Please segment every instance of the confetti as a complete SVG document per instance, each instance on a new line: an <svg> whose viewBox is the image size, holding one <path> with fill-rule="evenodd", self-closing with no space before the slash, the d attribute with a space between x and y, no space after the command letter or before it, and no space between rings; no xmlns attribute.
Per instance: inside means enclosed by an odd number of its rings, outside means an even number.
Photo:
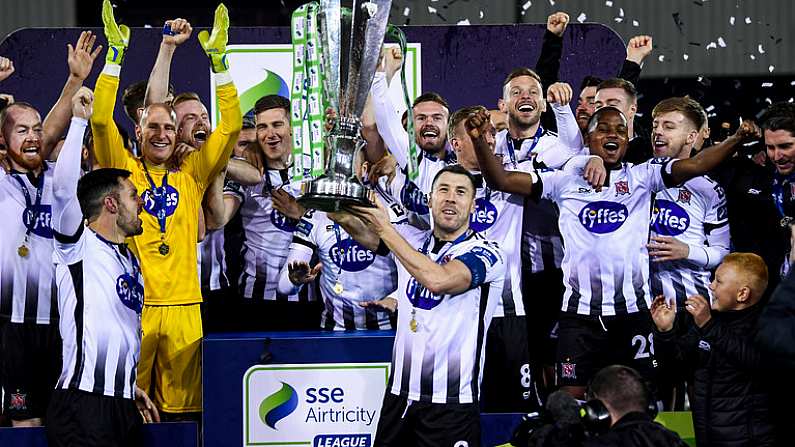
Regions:
<svg viewBox="0 0 795 447"><path fill-rule="evenodd" d="M624 17L624 12L623 8L620 8L619 12L619 16L622 17Z"/></svg>
<svg viewBox="0 0 795 447"><path fill-rule="evenodd" d="M730 25L733 26L734 26L735 22L735 17L733 16L731 16L729 20Z"/></svg>
<svg viewBox="0 0 795 447"><path fill-rule="evenodd" d="M717 46L715 42L713 41L706 46L706 50L713 49L717 48Z"/></svg>
<svg viewBox="0 0 795 447"><path fill-rule="evenodd" d="M483 11L479 11L479 15L480 19L483 19L484 17L484 13Z"/></svg>
<svg viewBox="0 0 795 447"><path fill-rule="evenodd" d="M774 84L771 82L763 82L761 85L762 88L768 88L773 87Z"/></svg>
<svg viewBox="0 0 795 447"><path fill-rule="evenodd" d="M689 58L689 55L685 53L684 55L683 53L683 58L686 62Z"/></svg>
<svg viewBox="0 0 795 447"><path fill-rule="evenodd" d="M750 53L750 58L751 60L755 60L756 59L755 55L751 54Z"/></svg>
<svg viewBox="0 0 795 447"><path fill-rule="evenodd" d="M587 18L586 14L582 12L581 12L577 18L577 21L580 23L584 23Z"/></svg>
<svg viewBox="0 0 795 447"><path fill-rule="evenodd" d="M795 98L791 97L788 101L790 103L791 103L795 102Z"/></svg>
<svg viewBox="0 0 795 447"><path fill-rule="evenodd" d="M635 114L637 117L641 118L645 115L644 114L640 112L636 112Z"/></svg>
<svg viewBox="0 0 795 447"><path fill-rule="evenodd" d="M555 1L553 0L549 0L550 5L553 6L555 5Z"/></svg>
<svg viewBox="0 0 795 447"><path fill-rule="evenodd" d="M532 6L532 2L530 1L528 1L523 4L522 9L525 11L531 7Z"/></svg>
<svg viewBox="0 0 795 447"><path fill-rule="evenodd" d="M471 24L469 20L470 19L464 19L466 20L462 20L458 22L457 21L457 25L469 25Z"/></svg>
<svg viewBox="0 0 795 447"><path fill-rule="evenodd" d="M715 106L713 105L709 105L705 110L708 112L712 112L715 108Z"/></svg>
<svg viewBox="0 0 795 447"><path fill-rule="evenodd" d="M758 51L760 54L764 54L765 52L761 43L760 45L759 43L758 47Z"/></svg>
<svg viewBox="0 0 795 447"><path fill-rule="evenodd" d="M708 118L713 118L717 116L717 113L712 112L714 113L708 113Z"/></svg>
<svg viewBox="0 0 795 447"><path fill-rule="evenodd" d="M772 73L775 69L776 68L772 65L771 64L768 68L769 72L771 72Z"/></svg>
<svg viewBox="0 0 795 447"><path fill-rule="evenodd" d="M427 6L429 14L433 14L437 13L437 12L436 8L429 6L428 7Z"/></svg>
<svg viewBox="0 0 795 447"><path fill-rule="evenodd" d="M660 55L658 58L659 63L660 62L663 62L664 60L664 55Z"/></svg>
<svg viewBox="0 0 795 447"><path fill-rule="evenodd" d="M725 41L724 41L723 37L719 37L718 40L718 45L723 48L725 48L727 46Z"/></svg>
<svg viewBox="0 0 795 447"><path fill-rule="evenodd" d="M637 20L633 20L632 22L633 26L637 27L639 26L639 22Z"/></svg>
<svg viewBox="0 0 795 447"><path fill-rule="evenodd" d="M410 12L410 8L408 7L406 7L403 12L403 15L407 17L408 15L409 17Z"/></svg>
<svg viewBox="0 0 795 447"><path fill-rule="evenodd" d="M751 17L745 17L745 23L747 24L751 24L752 22L750 18Z"/></svg>
<svg viewBox="0 0 795 447"><path fill-rule="evenodd" d="M791 81L790 84L791 86L795 86L795 81Z"/></svg>
<svg viewBox="0 0 795 447"><path fill-rule="evenodd" d="M614 18L615 21L621 23L619 22L623 22L623 18L621 17L618 17Z"/></svg>
<svg viewBox="0 0 795 447"><path fill-rule="evenodd" d="M609 0L607 0L606 2L605 0L605 5L609 7L612 7L613 6L613 2Z"/></svg>

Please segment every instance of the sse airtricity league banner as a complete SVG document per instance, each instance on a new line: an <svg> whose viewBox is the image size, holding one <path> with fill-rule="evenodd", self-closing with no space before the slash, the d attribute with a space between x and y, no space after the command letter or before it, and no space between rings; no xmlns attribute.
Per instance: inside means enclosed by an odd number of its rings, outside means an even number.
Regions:
<svg viewBox="0 0 795 447"><path fill-rule="evenodd" d="M276 94L289 98L293 67L292 46L288 44L243 44L227 46L227 56L230 66L230 74L238 91L241 105L241 110L244 115L251 110L258 99L265 95ZM408 43L406 60L407 88L411 101L421 93L421 49L419 43ZM389 90L390 98L400 116L406 109L400 81L399 72L392 81ZM217 126L220 116L214 82L211 75L210 80L211 110L211 119L213 128Z"/></svg>
<svg viewBox="0 0 795 447"><path fill-rule="evenodd" d="M255 365L248 369L243 378L243 446L291 446L302 445L314 447L371 447L374 438L389 374L389 363L348 363L334 364Z"/></svg>

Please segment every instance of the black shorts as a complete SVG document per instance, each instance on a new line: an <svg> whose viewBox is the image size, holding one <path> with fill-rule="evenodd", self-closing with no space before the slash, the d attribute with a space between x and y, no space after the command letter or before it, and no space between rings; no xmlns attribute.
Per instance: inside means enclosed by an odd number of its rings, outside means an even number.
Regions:
<svg viewBox="0 0 795 447"><path fill-rule="evenodd" d="M51 395L61 371L62 348L58 324L39 325L34 323L8 323L4 324L0 338L0 356L2 356L4 400L3 405L5 414L12 420L22 420L44 417Z"/></svg>
<svg viewBox="0 0 795 447"><path fill-rule="evenodd" d="M559 317L564 291L562 269L548 269L539 272L531 273L523 270L523 280L522 287L524 304L527 315L527 322L528 340L533 341L528 345L531 365L554 365L557 345L557 338L553 336Z"/></svg>
<svg viewBox="0 0 795 447"><path fill-rule="evenodd" d="M587 316L561 312L558 330L558 345L556 363L556 380L558 386L586 386L600 369L613 364L619 364L635 368L649 383L654 383L657 375L657 362L654 356L651 315L647 312L605 317Z"/></svg>
<svg viewBox="0 0 795 447"><path fill-rule="evenodd" d="M53 393L47 413L46 431L49 445L56 447L84 447L143 446L142 429L142 419L133 400L96 394L78 390L57 389Z"/></svg>
<svg viewBox="0 0 795 447"><path fill-rule="evenodd" d="M404 397L397 396L387 391L384 398L373 447L403 447L407 446L426 447L480 447L480 416L477 404L443 404L409 401Z"/></svg>
<svg viewBox="0 0 795 447"><path fill-rule="evenodd" d="M482 411L492 413L505 413L509 412L526 413L538 410L541 406L534 377L541 377L529 360L526 320L524 316L493 317L487 334L485 363L480 398Z"/></svg>

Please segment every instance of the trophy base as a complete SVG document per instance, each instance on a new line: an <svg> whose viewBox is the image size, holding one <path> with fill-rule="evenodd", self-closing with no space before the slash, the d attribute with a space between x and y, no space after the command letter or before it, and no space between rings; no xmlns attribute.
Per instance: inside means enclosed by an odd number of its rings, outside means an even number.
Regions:
<svg viewBox="0 0 795 447"><path fill-rule="evenodd" d="M330 179L324 175L316 179L308 181L302 184L302 195L296 200L304 207L310 209L315 209L326 212L337 212L342 210L346 206L360 206L375 207L373 201L374 197L372 191L357 181L351 180Z"/></svg>

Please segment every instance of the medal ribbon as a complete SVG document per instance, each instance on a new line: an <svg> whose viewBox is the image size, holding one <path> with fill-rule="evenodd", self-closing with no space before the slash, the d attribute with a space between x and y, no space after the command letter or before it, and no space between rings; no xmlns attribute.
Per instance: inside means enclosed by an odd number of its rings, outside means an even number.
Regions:
<svg viewBox="0 0 795 447"><path fill-rule="evenodd" d="M30 225L26 225L25 241L27 241L32 230L33 223L36 218L38 218L38 209L41 203L44 183L45 182L44 173L41 172L38 184L36 188L36 196L35 203L32 203L29 190L22 179L16 174L12 174L12 176L19 184L24 195L27 209L31 213L30 220Z"/></svg>
<svg viewBox="0 0 795 447"><path fill-rule="evenodd" d="M159 224L161 235L161 240L165 240L166 226L166 204L168 181L168 172L167 170L163 177L161 187L157 188L147 168L145 161L142 158L142 163L145 175L150 186L155 204L154 210Z"/></svg>
<svg viewBox="0 0 795 447"><path fill-rule="evenodd" d="M514 141L509 132L506 135L507 148L510 160L513 168L516 168L518 162L514 145ZM529 150L528 155L532 153L540 140L540 137L544 134L544 130L540 124L533 138L533 141ZM521 143L519 149L521 151Z"/></svg>

